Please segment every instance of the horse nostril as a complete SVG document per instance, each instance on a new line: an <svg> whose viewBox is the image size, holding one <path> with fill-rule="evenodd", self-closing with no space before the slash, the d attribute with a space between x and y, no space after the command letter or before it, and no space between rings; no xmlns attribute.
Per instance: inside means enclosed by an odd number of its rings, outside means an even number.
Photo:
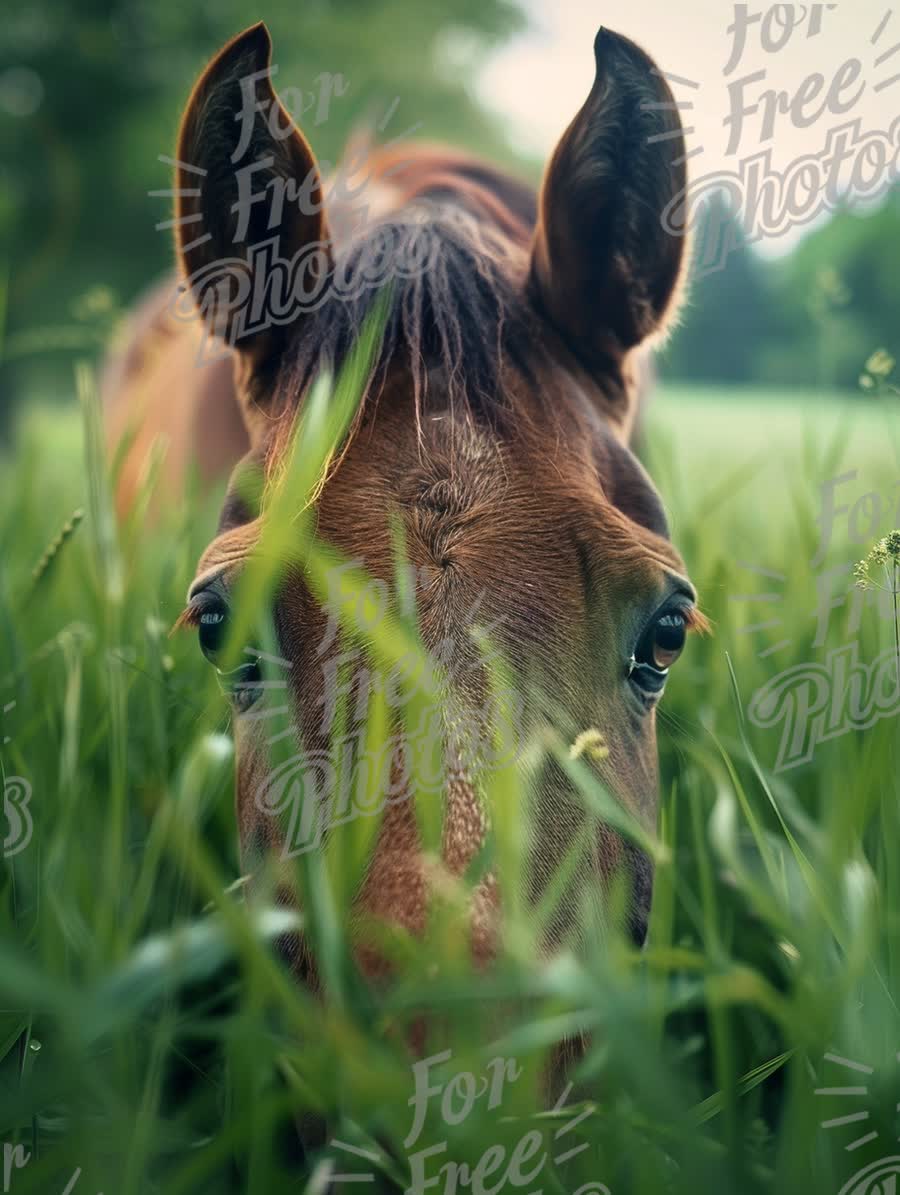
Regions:
<svg viewBox="0 0 900 1195"><path fill-rule="evenodd" d="M628 919L628 932L635 945L642 949L646 943L649 927L649 921L653 890L653 869L651 861L645 853L630 843L625 843L625 852L631 876L632 897Z"/></svg>
<svg viewBox="0 0 900 1195"><path fill-rule="evenodd" d="M649 927L649 910L645 911L640 909L635 909L630 918L629 930L631 938L636 947L642 949L646 944Z"/></svg>

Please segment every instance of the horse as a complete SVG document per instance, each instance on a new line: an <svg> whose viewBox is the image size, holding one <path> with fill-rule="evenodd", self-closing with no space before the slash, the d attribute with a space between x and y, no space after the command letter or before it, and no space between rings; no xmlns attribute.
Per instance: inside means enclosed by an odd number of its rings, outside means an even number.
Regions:
<svg viewBox="0 0 900 1195"><path fill-rule="evenodd" d="M670 537L662 501L631 447L643 359L678 317L688 259L686 240L665 228L664 213L686 188L685 149L679 111L664 76L634 42L602 27L594 41L595 78L587 99L559 140L538 192L486 161L431 143L354 147L355 169L365 175L364 219L358 221L349 187L322 177L311 147L271 87L271 37L259 23L227 43L197 80L184 112L175 157L175 226L180 285L167 282L150 296L133 325L130 343L107 377L113 431L141 411L120 484L126 507L138 483L141 454L162 428L171 435L170 482L182 480L192 455L208 477L236 463L215 537L202 555L181 622L196 627L202 651L215 665L242 570L258 545L261 523L238 482L248 461L268 480L278 474L318 377L341 370L377 309L383 321L356 418L314 500L317 536L389 588L395 583L394 519L402 525L423 641L429 649L442 642L467 664L452 681L455 716L476 718L484 692L484 667L469 633L474 610L491 611L491 634L523 692L546 695L525 701L517 731L528 741L556 710L578 731L600 728L603 748L582 754L598 779L641 827L652 832L658 813L657 706L690 633L706 629L697 595ZM412 790L386 802L354 904L360 918L423 936L435 887L465 875L491 829L477 781L461 767L444 788L439 858L424 856ZM308 751L329 751L333 729L323 724L322 645L329 614L300 569L287 573L272 602L279 654L288 666L293 732ZM568 885L572 897L590 883L605 902L617 877L626 877L624 930L638 947L645 941L652 890L652 861L634 841L603 822L580 851ZM247 871L283 849L283 831L259 801L268 761L250 686L232 697L236 748L236 818ZM538 900L579 838L586 813L559 761L545 764L536 780L528 858L527 899ZM487 965L502 933L502 883L489 871L473 890L465 926L474 959ZM299 939L285 949L297 973L315 984L315 962ZM553 951L572 929L563 911L541 949ZM362 969L381 975L384 960L362 940ZM294 280L293 304L281 302L287 276ZM197 365L197 352L213 344L212 360Z"/></svg>

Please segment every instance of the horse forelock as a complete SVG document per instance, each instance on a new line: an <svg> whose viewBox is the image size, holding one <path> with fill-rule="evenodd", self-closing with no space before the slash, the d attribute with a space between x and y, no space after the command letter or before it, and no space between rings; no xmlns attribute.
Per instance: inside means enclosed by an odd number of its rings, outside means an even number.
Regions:
<svg viewBox="0 0 900 1195"><path fill-rule="evenodd" d="M522 387L509 386L510 378L522 378L529 392L540 398L541 387L536 384L543 353L542 328L525 292L535 197L527 188L472 160L430 156L414 175L407 157L405 172L392 168L392 157L385 155L372 170L375 181L382 170L392 175L394 207L357 235L334 244L333 282L317 309L298 322L283 353L270 404L277 432L271 440L270 457L280 457L310 384L321 371L338 372L381 304L384 327L359 403L359 411L379 397L389 376L401 369L413 396L417 423L434 400L460 418L499 426L514 415L518 423L529 416L515 400ZM368 279L384 277L384 285L371 285Z"/></svg>

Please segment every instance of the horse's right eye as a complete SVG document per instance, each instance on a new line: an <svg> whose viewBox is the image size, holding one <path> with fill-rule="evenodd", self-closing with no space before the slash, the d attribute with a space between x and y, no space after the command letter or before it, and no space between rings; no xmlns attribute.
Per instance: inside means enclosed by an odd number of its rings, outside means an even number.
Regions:
<svg viewBox="0 0 900 1195"><path fill-rule="evenodd" d="M224 646L227 628L227 610L223 602L216 601L204 603L199 615L197 622L200 647L207 659L213 662Z"/></svg>

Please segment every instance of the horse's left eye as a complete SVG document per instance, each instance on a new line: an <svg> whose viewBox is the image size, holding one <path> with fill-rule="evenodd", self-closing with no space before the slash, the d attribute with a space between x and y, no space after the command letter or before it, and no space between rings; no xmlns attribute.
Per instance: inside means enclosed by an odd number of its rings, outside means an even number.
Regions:
<svg viewBox="0 0 900 1195"><path fill-rule="evenodd" d="M636 662L643 664L647 664L661 672L666 672L681 654L686 643L687 625L683 614L678 611L669 611L658 616L646 631L635 654Z"/></svg>
<svg viewBox="0 0 900 1195"><path fill-rule="evenodd" d="M688 624L688 619L682 611L671 608L656 614L645 630L633 654L628 662L627 675L630 681L647 701L653 701L662 694L668 675L668 670L681 654L685 646Z"/></svg>

